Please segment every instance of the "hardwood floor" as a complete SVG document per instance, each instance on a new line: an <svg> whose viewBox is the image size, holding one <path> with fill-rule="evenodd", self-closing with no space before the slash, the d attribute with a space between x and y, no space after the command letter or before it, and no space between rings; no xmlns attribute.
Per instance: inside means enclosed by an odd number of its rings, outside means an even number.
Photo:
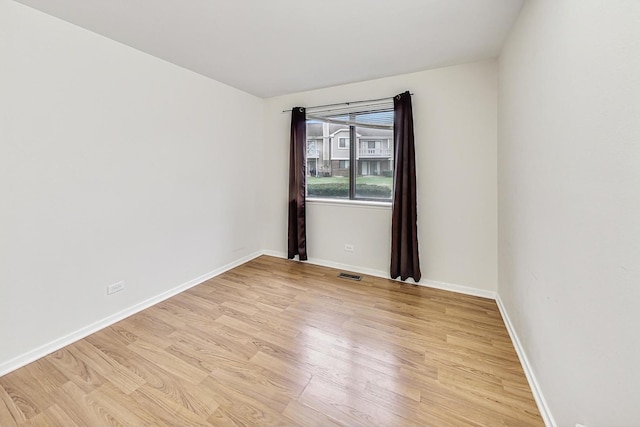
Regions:
<svg viewBox="0 0 640 427"><path fill-rule="evenodd" d="M337 270L263 256L128 318L0 378L0 426L132 426L291 425L310 426L358 425L410 426L544 426L495 301L364 276L360 283L337 278Z"/></svg>

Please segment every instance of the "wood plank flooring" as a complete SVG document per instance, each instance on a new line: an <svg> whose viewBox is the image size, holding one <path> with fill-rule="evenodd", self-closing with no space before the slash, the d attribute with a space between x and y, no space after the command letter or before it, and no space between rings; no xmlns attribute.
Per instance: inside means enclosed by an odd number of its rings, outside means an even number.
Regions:
<svg viewBox="0 0 640 427"><path fill-rule="evenodd" d="M360 283L337 278L337 270L262 256L0 378L0 426L248 426L261 425L338 426L544 426L495 301L365 276Z"/></svg>

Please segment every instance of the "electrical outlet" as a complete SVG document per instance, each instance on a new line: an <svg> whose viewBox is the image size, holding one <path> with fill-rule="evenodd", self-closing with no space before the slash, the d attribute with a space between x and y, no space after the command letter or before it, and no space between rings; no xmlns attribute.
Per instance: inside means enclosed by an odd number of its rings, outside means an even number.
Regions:
<svg viewBox="0 0 640 427"><path fill-rule="evenodd" d="M121 291L125 289L125 281L121 281L107 286L107 295L110 295Z"/></svg>
<svg viewBox="0 0 640 427"><path fill-rule="evenodd" d="M354 245L352 244L345 244L344 247L344 251L350 252L354 252Z"/></svg>

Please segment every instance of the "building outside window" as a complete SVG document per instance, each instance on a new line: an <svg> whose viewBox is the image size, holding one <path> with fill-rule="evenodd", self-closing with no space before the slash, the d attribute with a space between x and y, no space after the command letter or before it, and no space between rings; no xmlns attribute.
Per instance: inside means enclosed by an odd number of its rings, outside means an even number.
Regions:
<svg viewBox="0 0 640 427"><path fill-rule="evenodd" d="M386 105L379 109L367 108L366 111L333 112L324 115L307 112L307 197L311 199L316 198L330 198L360 200L371 200L391 202L393 183L393 106Z"/></svg>

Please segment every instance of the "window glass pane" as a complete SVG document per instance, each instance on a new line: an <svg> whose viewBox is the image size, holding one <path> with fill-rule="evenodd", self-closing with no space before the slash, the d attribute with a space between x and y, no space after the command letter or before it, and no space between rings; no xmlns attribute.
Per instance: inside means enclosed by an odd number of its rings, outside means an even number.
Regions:
<svg viewBox="0 0 640 427"><path fill-rule="evenodd" d="M393 110L387 109L355 112L318 115L307 120L307 196L311 198L336 198L349 199L351 194L349 178L351 173L354 177L355 183L354 195L356 199L370 199L390 202L393 185ZM353 165L350 161L352 155L356 160ZM352 148L351 140L355 141Z"/></svg>
<svg viewBox="0 0 640 427"><path fill-rule="evenodd" d="M356 198L388 200L391 198L393 183L393 130L357 126L356 131L356 157L357 161L356 174Z"/></svg>
<svg viewBox="0 0 640 427"><path fill-rule="evenodd" d="M367 112L359 113L355 115L355 121L359 124L368 125L366 124L379 125L383 125L392 126L394 121L394 114L392 109L388 111L379 111Z"/></svg>
<svg viewBox="0 0 640 427"><path fill-rule="evenodd" d="M308 120L307 125L307 141L314 141L313 147L307 142L307 196L322 198L349 198L349 145L350 131L347 125L324 122L317 120ZM312 159L309 154L315 155Z"/></svg>

